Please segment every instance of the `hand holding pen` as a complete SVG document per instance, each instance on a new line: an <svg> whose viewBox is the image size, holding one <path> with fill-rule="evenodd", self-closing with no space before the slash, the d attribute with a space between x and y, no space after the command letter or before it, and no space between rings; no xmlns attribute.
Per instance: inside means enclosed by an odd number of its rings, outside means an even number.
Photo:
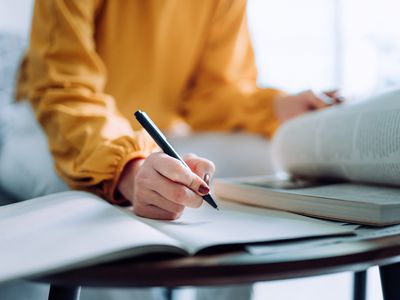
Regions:
<svg viewBox="0 0 400 300"><path fill-rule="evenodd" d="M321 92L309 90L294 95L282 94L278 95L274 100L274 111L277 118L282 124L290 119L300 115L307 112L321 109L329 107L333 105L339 104L343 101L342 97L338 96L338 91L336 90L324 92Z"/></svg>
<svg viewBox="0 0 400 300"><path fill-rule="evenodd" d="M118 185L118 191L133 204L133 210L137 215L149 218L170 220L178 218L182 213L185 207L198 208L204 201L202 197L208 195L209 189L208 183L215 170L214 164L210 161L192 154L184 156L183 160L187 166L183 164L178 160L162 152L152 154L145 159L137 159L130 162L125 167Z"/></svg>

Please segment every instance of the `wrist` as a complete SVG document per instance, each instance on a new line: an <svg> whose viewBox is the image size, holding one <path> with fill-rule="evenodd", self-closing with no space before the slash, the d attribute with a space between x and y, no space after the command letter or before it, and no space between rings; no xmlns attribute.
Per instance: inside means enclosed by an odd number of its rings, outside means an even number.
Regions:
<svg viewBox="0 0 400 300"><path fill-rule="evenodd" d="M274 97L273 104L274 113L276 118L281 124L285 122L287 119L287 109L286 104L288 101L289 94L283 92L278 94Z"/></svg>
<svg viewBox="0 0 400 300"><path fill-rule="evenodd" d="M128 162L124 167L117 185L118 192L125 198L131 202L132 204L133 198L133 194L134 186L136 175L137 174L145 159L141 158L136 158L138 159L133 159Z"/></svg>

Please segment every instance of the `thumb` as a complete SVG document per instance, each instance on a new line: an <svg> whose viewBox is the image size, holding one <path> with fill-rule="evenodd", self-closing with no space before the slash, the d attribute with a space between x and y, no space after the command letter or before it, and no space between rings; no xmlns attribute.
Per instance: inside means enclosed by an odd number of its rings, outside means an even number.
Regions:
<svg viewBox="0 0 400 300"><path fill-rule="evenodd" d="M215 166L213 162L204 158L202 158L194 154L187 154L183 156L186 163L192 171L194 173L204 180L204 182L208 185L215 171Z"/></svg>

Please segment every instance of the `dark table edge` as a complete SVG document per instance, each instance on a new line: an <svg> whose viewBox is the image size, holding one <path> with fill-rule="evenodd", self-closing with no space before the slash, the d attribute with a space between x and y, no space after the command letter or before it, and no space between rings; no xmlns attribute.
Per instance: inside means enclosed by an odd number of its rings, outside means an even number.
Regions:
<svg viewBox="0 0 400 300"><path fill-rule="evenodd" d="M117 263L83 268L33 279L33 281L51 283L60 286L126 287L149 287L162 286L166 287L187 286L219 285L248 283L296 278L323 275L341 272L354 271L361 271L373 266L395 263L400 261L400 236L393 236L378 239L327 245L310 249L301 253L292 252L264 255L254 255L244 252L235 252L224 254L197 256L141 262L140 259Z"/></svg>

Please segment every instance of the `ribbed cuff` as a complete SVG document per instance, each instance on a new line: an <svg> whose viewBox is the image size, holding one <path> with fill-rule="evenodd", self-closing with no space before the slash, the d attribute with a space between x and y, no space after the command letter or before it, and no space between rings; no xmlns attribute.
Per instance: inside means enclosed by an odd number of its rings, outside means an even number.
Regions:
<svg viewBox="0 0 400 300"><path fill-rule="evenodd" d="M276 131L280 125L280 122L277 117L275 111L275 98L279 96L285 95L286 93L280 90L274 89L260 89L257 94L257 104L259 111L262 115L261 120L261 124L259 124L259 129L262 134L269 138L271 138Z"/></svg>

